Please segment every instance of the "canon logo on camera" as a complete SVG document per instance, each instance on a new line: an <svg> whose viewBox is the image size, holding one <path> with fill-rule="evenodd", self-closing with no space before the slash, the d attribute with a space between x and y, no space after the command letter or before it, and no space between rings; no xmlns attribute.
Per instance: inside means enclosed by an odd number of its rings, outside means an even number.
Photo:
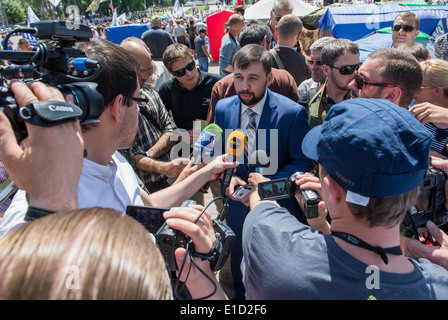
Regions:
<svg viewBox="0 0 448 320"><path fill-rule="evenodd" d="M69 106L57 105L49 105L48 109L52 111L63 112L74 112L74 110L73 108Z"/></svg>

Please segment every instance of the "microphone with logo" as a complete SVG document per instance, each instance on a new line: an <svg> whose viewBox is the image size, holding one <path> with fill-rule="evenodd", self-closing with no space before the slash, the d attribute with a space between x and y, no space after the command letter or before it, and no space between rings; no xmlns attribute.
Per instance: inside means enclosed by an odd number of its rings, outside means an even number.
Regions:
<svg viewBox="0 0 448 320"><path fill-rule="evenodd" d="M214 149L215 143L221 138L223 130L216 124L212 123L205 127L201 133L197 141L195 142L193 151L189 158L194 157L194 165L197 165L203 162L211 161L214 156Z"/></svg>
<svg viewBox="0 0 448 320"><path fill-rule="evenodd" d="M229 136L227 142L226 149L226 153L232 158L228 161L235 162L238 157L243 154L246 144L247 139L244 133L240 130L234 130ZM225 197L225 192L230 183L231 177L232 179L233 168L225 170L223 176L221 186L221 194Z"/></svg>

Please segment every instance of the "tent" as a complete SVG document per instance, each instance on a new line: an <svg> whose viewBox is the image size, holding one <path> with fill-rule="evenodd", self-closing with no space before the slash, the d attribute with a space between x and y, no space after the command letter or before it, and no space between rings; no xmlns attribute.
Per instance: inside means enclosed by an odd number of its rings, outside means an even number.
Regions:
<svg viewBox="0 0 448 320"><path fill-rule="evenodd" d="M310 30L315 30L319 28L319 22L329 7L338 7L347 6L346 4L338 3L334 3L329 5L328 6L320 7L308 13L301 17L302 22L304 27Z"/></svg>
<svg viewBox="0 0 448 320"><path fill-rule="evenodd" d="M261 0L256 3L245 10L244 18L247 20L270 20L270 13L273 7L274 0ZM301 0L289 0L293 7L293 12L296 16L301 17L310 12L316 10L316 7L308 4Z"/></svg>
<svg viewBox="0 0 448 320"><path fill-rule="evenodd" d="M395 5L374 5L351 6L341 7L329 7L319 22L320 29L328 29L331 34L337 38L346 38L355 41L378 29L392 26L393 21L398 14L402 12L409 11L414 12L420 19L420 30L430 35L434 32L440 20L443 20L445 26L448 13L448 6L417 6Z"/></svg>
<svg viewBox="0 0 448 320"><path fill-rule="evenodd" d="M214 61L218 61L219 59L220 50L222 37L225 35L225 31L224 24L228 21L229 17L233 14L233 11L224 10L217 13L207 17L207 21L206 21L209 40L210 49L210 53Z"/></svg>
<svg viewBox="0 0 448 320"><path fill-rule="evenodd" d="M141 35L150 28L150 24L128 24L130 25L125 25L113 27L106 28L106 36L109 41L116 44L120 44L123 39L133 36L141 39Z"/></svg>
<svg viewBox="0 0 448 320"><path fill-rule="evenodd" d="M391 27L387 27L373 32L362 38L353 42L358 45L360 52L360 58L361 62L364 62L368 55L372 52L378 49L385 48L389 48L392 46L391 31ZM426 47L428 46L430 40L430 36L423 32L421 30L417 38L413 41L421 43ZM433 53L429 53L433 56ZM431 50L428 48L429 52Z"/></svg>

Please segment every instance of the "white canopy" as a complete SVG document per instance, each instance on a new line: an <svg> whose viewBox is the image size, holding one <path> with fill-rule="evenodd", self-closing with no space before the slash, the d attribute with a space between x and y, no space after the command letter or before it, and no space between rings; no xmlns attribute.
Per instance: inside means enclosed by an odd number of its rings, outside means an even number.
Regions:
<svg viewBox="0 0 448 320"><path fill-rule="evenodd" d="M244 18L247 20L252 20L256 19L263 20L268 20L270 17L270 13L272 9L275 0L261 0L256 3L245 10ZM301 0L288 0L293 6L293 12L296 16L300 17L319 8L308 4Z"/></svg>

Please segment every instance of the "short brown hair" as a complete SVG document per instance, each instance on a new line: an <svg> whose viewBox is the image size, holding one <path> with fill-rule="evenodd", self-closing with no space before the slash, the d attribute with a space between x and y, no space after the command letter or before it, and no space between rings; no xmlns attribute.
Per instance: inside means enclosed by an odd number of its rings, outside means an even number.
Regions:
<svg viewBox="0 0 448 320"><path fill-rule="evenodd" d="M377 59L383 61L383 66L380 70L380 74L387 83L397 86L404 90L404 91L400 98L399 103L400 107L408 108L414 97L420 88L423 78L421 68L416 58L410 53L398 48L381 48L367 55L369 59Z"/></svg>
<svg viewBox="0 0 448 320"><path fill-rule="evenodd" d="M420 20L418 16L415 13L408 11L398 14L395 18L394 20L394 24L395 22L398 17L407 18L414 18L415 22L415 26L416 30L419 30Z"/></svg>
<svg viewBox="0 0 448 320"><path fill-rule="evenodd" d="M243 24L244 22L244 17L242 15L238 14L233 14L229 17L228 22L230 27L231 26L238 24Z"/></svg>
<svg viewBox="0 0 448 320"><path fill-rule="evenodd" d="M194 57L191 51L186 45L178 43L176 43L168 46L163 54L163 55L162 59L165 66L169 71L173 71L171 67L173 63L186 57L190 57L193 61Z"/></svg>

